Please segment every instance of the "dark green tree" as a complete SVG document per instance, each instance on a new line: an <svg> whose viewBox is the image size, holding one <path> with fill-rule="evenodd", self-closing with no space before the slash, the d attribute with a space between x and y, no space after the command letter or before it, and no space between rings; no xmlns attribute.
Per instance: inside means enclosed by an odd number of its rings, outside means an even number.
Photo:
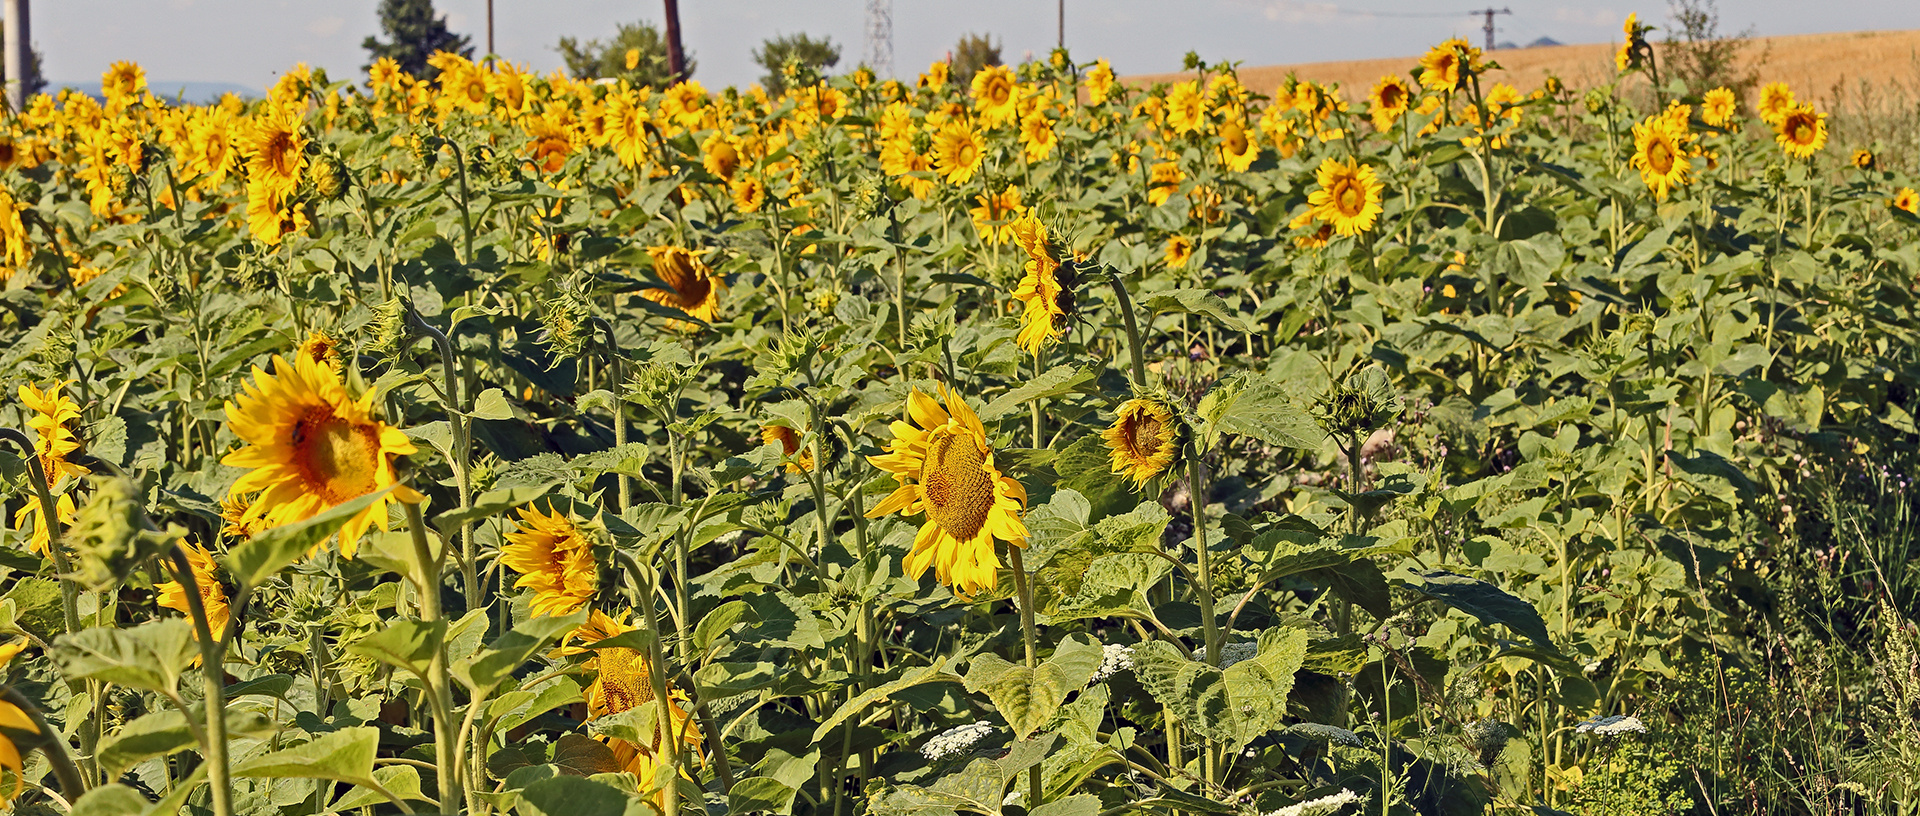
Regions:
<svg viewBox="0 0 1920 816"><path fill-rule="evenodd" d="M816 40L803 33L788 35L780 35L765 41L753 53L753 59L766 70L761 83L771 94L785 91L784 67L790 62L821 72L837 64L842 50L827 37Z"/></svg>
<svg viewBox="0 0 1920 816"><path fill-rule="evenodd" d="M671 72L668 46L660 30L651 23L637 22L632 24L620 24L615 37L610 41L591 40L583 43L572 37L562 37L557 46L570 74L580 79L625 78L633 85L659 88L671 84ZM690 78L696 65L689 54L684 74ZM631 50L635 55L633 68L628 68L627 55Z"/></svg>
<svg viewBox="0 0 1920 816"><path fill-rule="evenodd" d="M383 31L390 41L383 43L370 35L363 42L363 46L370 54L369 69L373 62L385 57L394 59L404 71L418 78L431 80L439 71L428 64L428 58L438 51L452 52L471 58L473 51L467 36L454 34L447 27L445 17L435 15L432 0L381 0L379 14Z"/></svg>
<svg viewBox="0 0 1920 816"><path fill-rule="evenodd" d="M1002 64L1000 46L994 43L990 34L970 34L962 36L956 45L951 57L950 72L953 80L963 86L971 82L973 75L985 67Z"/></svg>

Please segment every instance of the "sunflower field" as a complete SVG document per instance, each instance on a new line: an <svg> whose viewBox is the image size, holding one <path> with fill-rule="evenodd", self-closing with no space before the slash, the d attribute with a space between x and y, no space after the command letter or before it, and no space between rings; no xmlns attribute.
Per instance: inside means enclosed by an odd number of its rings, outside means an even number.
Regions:
<svg viewBox="0 0 1920 816"><path fill-rule="evenodd" d="M1913 462L1920 239L1910 161L1830 142L1828 115L1776 83L1752 95L1663 81L1644 26L1629 18L1614 85L1521 90L1489 79L1493 58L1455 39L1363 93L1296 80L1270 90L1190 56L1190 80L1144 88L1064 53L959 79L941 62L910 82L790 69L784 94L573 79L440 53L431 82L378 62L363 83L296 67L263 100L182 107L152 97L137 65L116 64L100 93L34 97L0 132L0 499L0 810L37 814L997 814L1903 813L1920 793L1920 657L1907 464Z"/></svg>

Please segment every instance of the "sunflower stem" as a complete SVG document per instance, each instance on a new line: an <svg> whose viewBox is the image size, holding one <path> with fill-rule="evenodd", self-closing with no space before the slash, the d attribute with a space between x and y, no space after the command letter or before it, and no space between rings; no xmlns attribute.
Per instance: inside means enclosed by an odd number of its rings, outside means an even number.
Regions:
<svg viewBox="0 0 1920 816"><path fill-rule="evenodd" d="M451 690L448 684L446 651L444 639L434 647L428 672L422 679L426 685L430 711L434 721L435 762L440 811L443 816L452 816L458 812L459 765L455 753ZM415 576L420 595L421 622L429 626L441 620L438 576L443 562L432 554L421 509L417 502L403 502L419 573Z"/></svg>
<svg viewBox="0 0 1920 816"><path fill-rule="evenodd" d="M424 320L408 301L405 305L406 320L412 326L432 339L441 356L448 419L452 435L453 466L460 507L465 510L471 507L471 474L470 469L471 427L466 412L470 409L462 399L455 354L449 337ZM479 608L481 601L471 523L463 521L460 525L461 565L464 601L468 610Z"/></svg>
<svg viewBox="0 0 1920 816"><path fill-rule="evenodd" d="M41 738L39 743L26 747L39 748L48 760L62 793L70 801L76 800L86 791L87 787L79 770L68 753L65 741L59 737L59 732L51 727L37 707L14 687L0 687L0 699L15 706L31 720Z"/></svg>
<svg viewBox="0 0 1920 816"><path fill-rule="evenodd" d="M1025 666L1031 670L1037 666L1039 645L1034 617L1034 596L1030 579L1026 571L1022 548L1016 545L1009 547L1009 554L1019 600L1020 621L1025 649ZM1029 811L1039 806L1042 798L1043 784L1040 765L1035 765L1029 772L1029 794L1026 806Z"/></svg>
<svg viewBox="0 0 1920 816"><path fill-rule="evenodd" d="M1143 349L1135 312L1125 285L1117 271L1109 270L1108 278L1115 293L1117 303L1123 317L1128 337L1131 360L1132 376L1136 386L1146 385Z"/></svg>
<svg viewBox="0 0 1920 816"><path fill-rule="evenodd" d="M620 363L620 351L611 323L604 319L596 318L594 322L599 326L605 338L610 383L618 390L622 382ZM615 399L613 409L613 414L616 448L623 448L627 443L628 431L623 401ZM631 504L631 477L621 472L617 477L618 512L624 512Z"/></svg>
<svg viewBox="0 0 1920 816"><path fill-rule="evenodd" d="M648 587L639 593L641 621L648 634L646 659L649 665L648 680L658 709L657 718L660 743L654 750L666 750L668 763L672 770L669 782L662 794L664 816L679 816L680 810L678 782L680 774L681 756L679 749L679 740L673 732L672 704L669 698L665 680L665 662L660 643L660 630L653 598L653 587ZM651 578L651 582L657 584L658 576L642 573L635 576L644 579Z"/></svg>
<svg viewBox="0 0 1920 816"><path fill-rule="evenodd" d="M196 575L183 547L177 543L169 554L169 565L182 587L201 652L201 673L203 678L205 754L214 816L230 816L233 812L225 723L224 656L224 641L214 636Z"/></svg>

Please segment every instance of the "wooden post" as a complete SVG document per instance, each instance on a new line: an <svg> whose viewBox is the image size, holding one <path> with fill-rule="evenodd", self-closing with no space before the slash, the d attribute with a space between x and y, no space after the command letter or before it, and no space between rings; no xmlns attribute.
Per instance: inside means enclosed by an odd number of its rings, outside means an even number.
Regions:
<svg viewBox="0 0 1920 816"><path fill-rule="evenodd" d="M27 85L32 71L29 0L4 0L4 66L6 83L5 94L8 109L18 113L25 103Z"/></svg>
<svg viewBox="0 0 1920 816"><path fill-rule="evenodd" d="M665 30L668 53L670 76L669 82L676 82L684 79L686 74L677 9L677 0L664 0L665 14Z"/></svg>
<svg viewBox="0 0 1920 816"><path fill-rule="evenodd" d="M487 22L487 51L490 56L498 53L495 46L494 27L494 4L493 0L487 0L486 8Z"/></svg>

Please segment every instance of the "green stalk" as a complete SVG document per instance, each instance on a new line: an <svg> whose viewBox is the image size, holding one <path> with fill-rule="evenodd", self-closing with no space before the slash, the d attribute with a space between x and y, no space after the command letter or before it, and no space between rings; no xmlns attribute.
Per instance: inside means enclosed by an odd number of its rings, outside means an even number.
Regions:
<svg viewBox="0 0 1920 816"><path fill-rule="evenodd" d="M441 356L448 421L452 432L452 461L461 509L471 508L471 424L465 413L469 408L462 400L454 350L449 337L425 321L408 301L405 305L406 322L433 340ZM482 604L476 564L477 558L471 522L460 523L461 566L464 599L468 609L479 608Z"/></svg>
<svg viewBox="0 0 1920 816"><path fill-rule="evenodd" d="M672 706L665 680L665 664L660 642L660 633L653 597L657 576L652 576L652 581L638 593L641 609L641 622L649 635L646 655L649 665L649 680L658 710L657 719L661 745L657 749L666 751L668 763L672 769L671 780L663 792L664 816L680 816L680 806L678 784L681 764L680 741L673 728Z"/></svg>
<svg viewBox="0 0 1920 816"><path fill-rule="evenodd" d="M215 816L230 816L233 812L227 737L224 719L225 706L224 685L224 642L214 637L196 577L183 549L177 544L168 555L176 580L182 587L201 652L204 702L204 740L202 746L207 764L212 805Z"/></svg>
<svg viewBox="0 0 1920 816"><path fill-rule="evenodd" d="M1118 307L1122 314L1128 337L1133 380L1136 386L1143 386L1146 382L1143 349L1135 311L1125 285L1117 271L1109 271L1108 277L1115 294Z"/></svg>
<svg viewBox="0 0 1920 816"><path fill-rule="evenodd" d="M1038 637L1034 617L1034 597L1030 578L1025 568L1023 552L1021 546L1009 546L1010 559L1019 598L1019 609L1022 633L1025 649L1025 666L1030 670L1037 668ZM1043 793L1043 783L1040 765L1035 765L1029 772L1029 794L1026 806L1029 811L1040 806Z"/></svg>
<svg viewBox="0 0 1920 816"><path fill-rule="evenodd" d="M421 678L426 685L429 705L434 722L435 762L440 811L443 816L458 814L456 798L459 794L460 765L455 755L455 727L444 640L435 646L427 675ZM432 555L421 510L417 503L403 501L419 573L416 577L420 595L421 622L430 625L441 620L439 589L440 560Z"/></svg>

